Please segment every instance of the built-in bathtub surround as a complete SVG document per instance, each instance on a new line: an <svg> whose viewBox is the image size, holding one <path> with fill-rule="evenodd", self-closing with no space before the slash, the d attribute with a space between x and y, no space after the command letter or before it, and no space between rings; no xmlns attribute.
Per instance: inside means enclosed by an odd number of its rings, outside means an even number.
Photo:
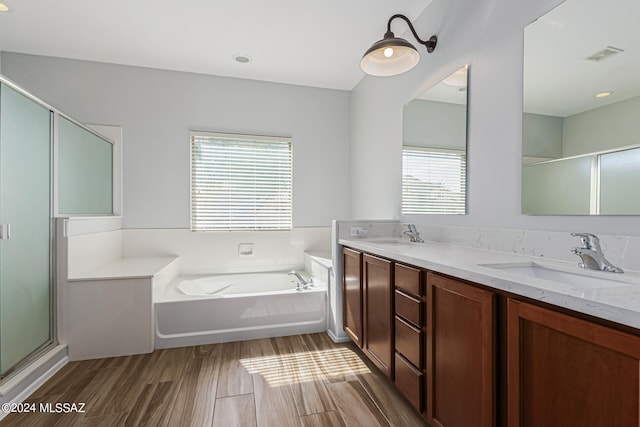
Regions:
<svg viewBox="0 0 640 427"><path fill-rule="evenodd" d="M119 218L85 218L59 218L56 223L58 339L61 344L67 345L69 360L79 360L149 352L153 351L154 326L152 292L152 285L161 286L169 282L177 275L178 265L176 257L151 257L123 258L122 234Z"/></svg>
<svg viewBox="0 0 640 427"><path fill-rule="evenodd" d="M84 273L113 262L122 258L122 243L121 218L97 218L79 217L77 218L60 218L56 219L57 288L56 293L58 316L57 328L59 342L66 343L69 323L68 316L69 311L68 300L68 279L80 277Z"/></svg>
<svg viewBox="0 0 640 427"><path fill-rule="evenodd" d="M197 345L326 331L326 285L319 280L306 288L298 290L296 278L284 272L230 274L213 276L180 276L167 285L154 286L153 293L155 321L155 348L165 348ZM307 278L307 272L297 270L302 274Z"/></svg>
<svg viewBox="0 0 640 427"><path fill-rule="evenodd" d="M327 251L305 251L305 270L309 272L315 282L320 282L325 285L331 285L333 273L333 268L331 252L330 250Z"/></svg>
<svg viewBox="0 0 640 427"><path fill-rule="evenodd" d="M272 271L283 271L301 267L305 264L304 251L327 251L330 247L331 231L330 227L309 227L305 228L295 228L290 231L195 232L186 229L123 229L123 257L180 256L180 275L204 275ZM251 247L250 253L245 249Z"/></svg>
<svg viewBox="0 0 640 427"><path fill-rule="evenodd" d="M331 266L328 251L331 233L328 227L305 228L284 232L224 232L196 233L182 229L122 230L118 220L100 218L86 219L58 219L59 238L57 244L59 254L58 299L60 341L68 345L70 361L149 352L153 349L303 333L326 331L326 296ZM316 275L315 286L297 293L294 277L286 274L295 269L306 277ZM279 276L279 284L274 289L266 289L274 276ZM244 284L229 285L239 277L247 278ZM221 289L214 290L210 287L223 282ZM306 248L316 250L305 255ZM223 275L218 280L210 275Z"/></svg>
<svg viewBox="0 0 640 427"><path fill-rule="evenodd" d="M67 281L67 291L66 338L70 360L80 360L146 353L154 351L154 322L152 292L153 287L164 285L176 276L178 268L178 260L174 257L154 257L152 258L124 258L85 273L84 275Z"/></svg>
<svg viewBox="0 0 640 427"><path fill-rule="evenodd" d="M163 348L213 343L326 331L327 327L327 291L332 269L330 253L326 251L310 251L304 253L304 265L292 270L200 276L181 275L165 286L154 286L153 293L155 324L155 348ZM302 286L292 272L301 275L306 284Z"/></svg>
<svg viewBox="0 0 640 427"><path fill-rule="evenodd" d="M67 235L67 248L68 252L67 261L67 277L73 277L80 276L86 272L107 264L122 258L122 229L102 232L83 234Z"/></svg>

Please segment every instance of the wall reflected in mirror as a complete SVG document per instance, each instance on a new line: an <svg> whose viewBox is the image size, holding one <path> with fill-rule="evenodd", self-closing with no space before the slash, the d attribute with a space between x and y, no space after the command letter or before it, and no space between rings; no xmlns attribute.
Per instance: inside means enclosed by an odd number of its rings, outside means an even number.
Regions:
<svg viewBox="0 0 640 427"><path fill-rule="evenodd" d="M567 0L525 28L522 202L522 213L539 215L640 215L640 197L635 189L640 188L640 27L634 22L640 14L640 2L613 0L605 2L590 0Z"/></svg>
<svg viewBox="0 0 640 427"><path fill-rule="evenodd" d="M467 123L468 66L464 66L424 93L405 105L403 112L403 161L402 184L402 215L427 214L466 214Z"/></svg>
<svg viewBox="0 0 640 427"><path fill-rule="evenodd" d="M113 146L112 142L61 116L58 122L58 166L57 170L58 192L58 205L57 210L60 215L113 215Z"/></svg>

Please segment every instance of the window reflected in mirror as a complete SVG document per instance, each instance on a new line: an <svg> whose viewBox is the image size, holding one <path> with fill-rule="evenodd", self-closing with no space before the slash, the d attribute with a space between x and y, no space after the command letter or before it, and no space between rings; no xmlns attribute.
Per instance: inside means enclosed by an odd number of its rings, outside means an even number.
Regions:
<svg viewBox="0 0 640 427"><path fill-rule="evenodd" d="M601 2L590 0L567 0L525 28L524 75L522 206L523 214L547 215L640 215L640 199L633 190L640 186L640 64L640 27L634 22L640 14L640 3L620 0Z"/></svg>
<svg viewBox="0 0 640 427"><path fill-rule="evenodd" d="M422 214L466 214L467 116L468 66L464 66L438 84L404 106L403 114L402 215Z"/></svg>

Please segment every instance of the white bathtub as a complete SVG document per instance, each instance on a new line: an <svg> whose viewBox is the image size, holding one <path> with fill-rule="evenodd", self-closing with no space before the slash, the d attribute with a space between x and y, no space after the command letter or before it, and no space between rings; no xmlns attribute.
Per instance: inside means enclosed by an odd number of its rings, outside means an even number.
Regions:
<svg viewBox="0 0 640 427"><path fill-rule="evenodd" d="M233 341L326 331L326 285L318 284L300 292L296 290L294 278L285 272L266 273L237 274L201 277L179 277L165 289L154 289L155 335L155 348L167 348Z"/></svg>

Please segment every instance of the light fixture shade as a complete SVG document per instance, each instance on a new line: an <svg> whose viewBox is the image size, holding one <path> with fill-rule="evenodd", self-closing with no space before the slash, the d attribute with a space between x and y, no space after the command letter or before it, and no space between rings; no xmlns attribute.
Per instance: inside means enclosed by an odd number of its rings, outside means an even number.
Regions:
<svg viewBox="0 0 640 427"><path fill-rule="evenodd" d="M393 33L389 31L385 34L383 39L376 42L366 51L360 63L360 67L365 73L376 76L391 76L403 73L411 69L417 65L420 59L420 55L414 46L406 40L401 38L396 38Z"/></svg>
<svg viewBox="0 0 640 427"><path fill-rule="evenodd" d="M441 81L446 85L459 88L466 87L467 85L467 76L468 68L466 65L460 69Z"/></svg>

